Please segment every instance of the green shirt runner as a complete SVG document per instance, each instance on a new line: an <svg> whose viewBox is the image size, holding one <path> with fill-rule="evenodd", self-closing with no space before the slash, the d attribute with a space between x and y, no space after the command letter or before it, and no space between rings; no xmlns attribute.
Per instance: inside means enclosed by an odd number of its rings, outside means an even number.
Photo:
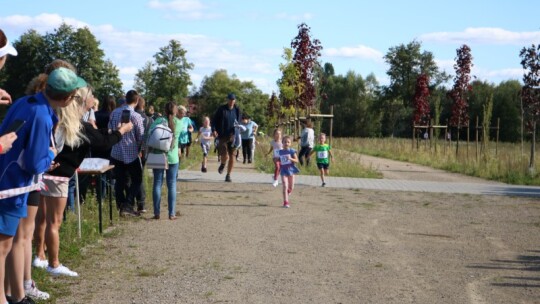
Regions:
<svg viewBox="0 0 540 304"><path fill-rule="evenodd" d="M324 145L317 144L313 149L316 153L316 162L322 164L329 164L329 155L328 151L332 150L331 149L331 147L327 144L322 144Z"/></svg>

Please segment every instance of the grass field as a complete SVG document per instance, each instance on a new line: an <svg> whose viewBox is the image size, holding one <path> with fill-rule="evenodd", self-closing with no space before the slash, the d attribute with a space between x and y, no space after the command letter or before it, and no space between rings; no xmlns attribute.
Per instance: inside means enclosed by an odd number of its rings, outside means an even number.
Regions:
<svg viewBox="0 0 540 304"><path fill-rule="evenodd" d="M473 142L468 145L464 142L459 142L459 153L456 157L456 142L433 141L430 148L429 141L421 141L413 145L411 139L395 138L334 138L333 148L396 160L411 162L449 171L513 184L532 185L540 185L540 175L528 169L530 144L525 144L523 154L520 144L489 142L484 155L479 146L477 158L477 145ZM538 158L535 162L540 165Z"/></svg>

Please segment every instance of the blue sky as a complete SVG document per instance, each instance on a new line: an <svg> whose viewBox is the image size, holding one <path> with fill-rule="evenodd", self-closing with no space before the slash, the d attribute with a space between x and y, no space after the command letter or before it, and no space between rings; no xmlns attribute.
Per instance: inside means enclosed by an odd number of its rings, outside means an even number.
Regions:
<svg viewBox="0 0 540 304"><path fill-rule="evenodd" d="M374 73L381 84L388 84L388 79L385 73L388 67L382 58L390 47L416 40L422 42L423 49L432 52L440 68L452 74L456 49L465 43L471 46L474 66L472 74L479 79L495 83L510 79L521 79L523 72L520 65L519 51L522 47L540 43L540 24L537 16L540 6L537 0L445 1L367 1L337 0L330 1L298 0L251 1L247 0L146 0L116 1L112 0L74 1L2 0L0 4L0 26L11 40L16 40L24 33L32 28L43 34L57 28L62 21L77 27L87 25L100 42L105 54L119 69L125 89L130 89L136 72L173 38L179 40L187 53L187 59L196 66L191 73L193 84L198 88L202 79L218 69L223 69L245 81L253 81L265 94L277 90L276 81L280 76L279 65L282 61L283 48L288 47L298 32L297 26L304 21L310 27L312 38L320 39L323 48L321 61L333 63L337 75L352 71L363 76Z"/></svg>

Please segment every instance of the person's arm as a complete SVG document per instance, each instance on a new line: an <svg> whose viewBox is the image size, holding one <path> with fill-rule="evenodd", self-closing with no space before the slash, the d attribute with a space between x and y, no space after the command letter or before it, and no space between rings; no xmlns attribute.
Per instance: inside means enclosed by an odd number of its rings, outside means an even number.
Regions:
<svg viewBox="0 0 540 304"><path fill-rule="evenodd" d="M195 142L198 142L200 137L201 137L201 135L202 131L201 133L202 128L200 128L198 132L196 139L195 137ZM204 137L203 135L203 139L205 139Z"/></svg>
<svg viewBox="0 0 540 304"><path fill-rule="evenodd" d="M289 154L289 158L293 163L297 163L299 162L296 151L292 152L294 153Z"/></svg>
<svg viewBox="0 0 540 304"><path fill-rule="evenodd" d="M28 133L28 140L23 155L24 162L26 171L31 174L39 174L45 172L50 166L56 155L56 150L50 149L51 141L52 126L50 122L50 116L45 115L41 115L37 112L31 123Z"/></svg>
<svg viewBox="0 0 540 304"><path fill-rule="evenodd" d="M12 103L12 99L9 93L2 89L0 89L0 104L4 105L8 105Z"/></svg>
<svg viewBox="0 0 540 304"><path fill-rule="evenodd" d="M93 151L106 151L110 149L121 140L123 135L128 132L133 128L133 124L130 122L122 124L118 130L113 131L109 134L107 129L96 129L89 123L84 123L85 133L90 142L91 147Z"/></svg>
<svg viewBox="0 0 540 304"><path fill-rule="evenodd" d="M15 132L11 132L9 133L4 135L0 137L0 154L4 154L8 152L11 148L13 143L17 138L17 136Z"/></svg>
<svg viewBox="0 0 540 304"><path fill-rule="evenodd" d="M268 151L266 155L268 155L272 153L273 151L273 147L274 146L270 145L270 150Z"/></svg>

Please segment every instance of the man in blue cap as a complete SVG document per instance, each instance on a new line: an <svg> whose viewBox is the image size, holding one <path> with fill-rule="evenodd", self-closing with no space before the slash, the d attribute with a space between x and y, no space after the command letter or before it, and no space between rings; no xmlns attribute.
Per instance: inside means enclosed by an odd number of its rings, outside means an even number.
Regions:
<svg viewBox="0 0 540 304"><path fill-rule="evenodd" d="M234 150L233 146L235 130L235 124L240 123L241 113L239 107L235 105L236 97L234 93L229 93L227 96L227 104L221 105L216 111L212 120L212 129L215 138L219 139L218 148L218 152L220 155L220 161L221 163L218 169L218 171L221 175L228 160L227 173L225 179L226 182L232 182L230 175L234 165L234 159L233 154Z"/></svg>

